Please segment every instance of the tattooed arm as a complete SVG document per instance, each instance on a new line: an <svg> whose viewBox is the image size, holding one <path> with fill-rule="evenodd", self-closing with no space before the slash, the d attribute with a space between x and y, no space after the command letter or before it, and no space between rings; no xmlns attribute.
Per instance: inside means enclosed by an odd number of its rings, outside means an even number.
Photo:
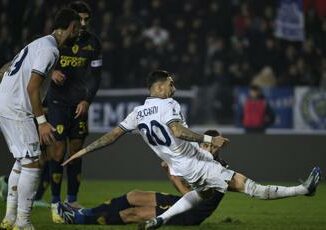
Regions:
<svg viewBox="0 0 326 230"><path fill-rule="evenodd" d="M169 124L169 128L170 128L174 136L183 140L185 140L191 142L196 142L200 143L204 142L204 135L200 134L198 134L194 132L188 128L184 126L179 122L176 121ZM211 143L215 146L219 147L219 148L228 143L229 141L228 139L221 136L215 136L217 137L212 137Z"/></svg>
<svg viewBox="0 0 326 230"><path fill-rule="evenodd" d="M86 152L91 152L104 147L113 143L118 139L124 134L125 134L125 131L119 127L116 127L110 132L104 135L86 147L84 148Z"/></svg>
<svg viewBox="0 0 326 230"><path fill-rule="evenodd" d="M170 128L174 136L181 139L191 142L199 142L199 143L203 142L204 136L205 135L199 134L198 134L189 129L184 126L179 122L173 122L169 124L169 128Z"/></svg>
<svg viewBox="0 0 326 230"><path fill-rule="evenodd" d="M117 140L124 134L126 133L122 128L118 127L116 127L110 132L104 135L86 147L82 149L78 152L72 156L62 164L63 166L70 162L71 161L84 155L90 152L97 150L113 143Z"/></svg>

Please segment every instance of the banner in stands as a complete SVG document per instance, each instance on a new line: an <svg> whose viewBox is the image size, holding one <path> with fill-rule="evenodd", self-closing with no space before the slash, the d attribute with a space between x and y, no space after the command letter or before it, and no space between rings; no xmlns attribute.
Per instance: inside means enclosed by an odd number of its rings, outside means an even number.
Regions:
<svg viewBox="0 0 326 230"><path fill-rule="evenodd" d="M295 90L294 118L294 129L326 129L326 89L313 88L309 87L296 87Z"/></svg>
<svg viewBox="0 0 326 230"><path fill-rule="evenodd" d="M293 87L279 87L277 88L265 88L263 91L264 95L271 107L275 113L275 124L270 128L292 128L293 124L293 117L292 113L293 109ZM235 121L237 126L240 127L242 126L241 120L241 116L244 102L248 96L249 87L235 87L234 93L235 97Z"/></svg>
<svg viewBox="0 0 326 230"><path fill-rule="evenodd" d="M115 89L117 90L99 90L95 98L90 107L89 112L89 132L106 132L117 125L132 111L134 107L142 104L148 95L148 89L120 89L122 90ZM180 103L183 114L189 122L192 100L196 95L195 90L178 90L174 98Z"/></svg>
<svg viewBox="0 0 326 230"><path fill-rule="evenodd" d="M275 35L276 37L292 41L304 41L304 23L303 4L303 0L279 0L279 6L277 10L276 24L275 29Z"/></svg>

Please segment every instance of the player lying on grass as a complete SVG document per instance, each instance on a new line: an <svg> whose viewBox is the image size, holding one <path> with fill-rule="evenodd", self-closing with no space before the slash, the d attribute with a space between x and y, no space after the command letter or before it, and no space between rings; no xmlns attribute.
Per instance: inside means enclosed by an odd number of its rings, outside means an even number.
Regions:
<svg viewBox="0 0 326 230"><path fill-rule="evenodd" d="M168 221L171 217L184 212L194 207L204 200L210 197L215 190L224 193L228 190L244 193L252 197L263 199L274 199L304 195L313 195L320 180L320 169L315 167L306 181L301 185L289 187L270 185L265 186L258 183L237 172L227 169L213 159L207 151L200 149L198 143L209 143L217 148L221 148L230 141L222 136L214 137L207 135L198 134L189 129L181 113L181 109L179 103L172 99L175 90L173 75L165 71L158 70L149 74L147 81L150 94L143 105L135 107L133 111L117 127L77 153L67 160L64 164L69 162L88 153L104 147L113 143L126 133L137 129L145 141L160 158L167 163L170 169L171 175L180 176L191 186L193 190L187 193L165 212L157 217L141 224L139 229L153 229L157 228Z"/></svg>
<svg viewBox="0 0 326 230"><path fill-rule="evenodd" d="M138 223L154 217L164 212L181 198L181 196L171 195L157 192L139 191L135 190L121 196L108 201L96 207L87 209L76 209L67 204L59 204L58 211L65 223L72 224L100 224L113 225L133 223ZM169 225L199 225L215 211L224 195L224 194L216 191L211 198L201 203L195 208L172 218L166 223ZM166 163L163 161L161 165L172 183L180 193L185 194L191 190L188 184L182 180L182 178L176 176L172 176ZM212 153L215 159L226 165L224 161L219 158L217 149L212 147L210 144L201 144L202 148ZM205 134L216 136L220 134L214 130L209 130L205 132Z"/></svg>

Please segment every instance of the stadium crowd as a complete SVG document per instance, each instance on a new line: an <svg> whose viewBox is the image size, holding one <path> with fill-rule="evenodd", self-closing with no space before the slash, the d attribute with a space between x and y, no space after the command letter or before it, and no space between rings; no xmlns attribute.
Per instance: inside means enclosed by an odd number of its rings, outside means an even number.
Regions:
<svg viewBox="0 0 326 230"><path fill-rule="evenodd" d="M104 61L104 67L101 88L143 87L144 79L149 71L155 68L162 68L177 73L179 83L183 89L194 85L206 86L215 83L221 86L236 85L248 85L253 79L262 86L289 85L326 85L326 60L325 56L326 26L325 12L314 10L319 8L307 4L314 1L305 1L305 18L306 38L304 42L289 42L274 38L274 23L277 5L277 1L269 0L264 1L256 0L241 1L237 0L206 1L190 0L140 0L136 1L128 0L88 1L94 12L92 26L102 42ZM54 1L34 0L0 0L0 65L12 59L14 54L25 44L37 35L44 35L51 31L53 14L63 5L68 2L61 0Z"/></svg>

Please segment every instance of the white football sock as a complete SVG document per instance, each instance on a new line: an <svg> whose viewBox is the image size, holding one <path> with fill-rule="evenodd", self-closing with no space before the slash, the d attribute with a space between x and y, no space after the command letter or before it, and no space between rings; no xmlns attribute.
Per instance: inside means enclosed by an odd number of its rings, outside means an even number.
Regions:
<svg viewBox="0 0 326 230"><path fill-rule="evenodd" d="M203 200L198 193L198 192L193 190L187 193L181 198L172 206L165 212L158 217L161 217L162 218L164 222L167 222L171 217L186 211L194 207L200 203Z"/></svg>
<svg viewBox="0 0 326 230"><path fill-rule="evenodd" d="M37 189L39 181L40 175L40 169L36 168L30 168L22 167L21 175L19 180L18 187L18 203L17 214L16 225L20 227L28 224L31 222L30 219L33 202Z"/></svg>
<svg viewBox="0 0 326 230"><path fill-rule="evenodd" d="M261 199L277 199L296 196L300 195L304 195L308 192L306 188L302 185L289 187L280 186L272 185L266 185L268 186L261 185L249 179L247 179L245 183L245 189L244 193L245 193L253 197L255 197Z"/></svg>
<svg viewBox="0 0 326 230"><path fill-rule="evenodd" d="M21 166L20 162L16 161L11 171L8 181L8 192L7 199L6 212L5 219L13 223L15 222L17 213L17 206L18 198L17 187L21 172Z"/></svg>

